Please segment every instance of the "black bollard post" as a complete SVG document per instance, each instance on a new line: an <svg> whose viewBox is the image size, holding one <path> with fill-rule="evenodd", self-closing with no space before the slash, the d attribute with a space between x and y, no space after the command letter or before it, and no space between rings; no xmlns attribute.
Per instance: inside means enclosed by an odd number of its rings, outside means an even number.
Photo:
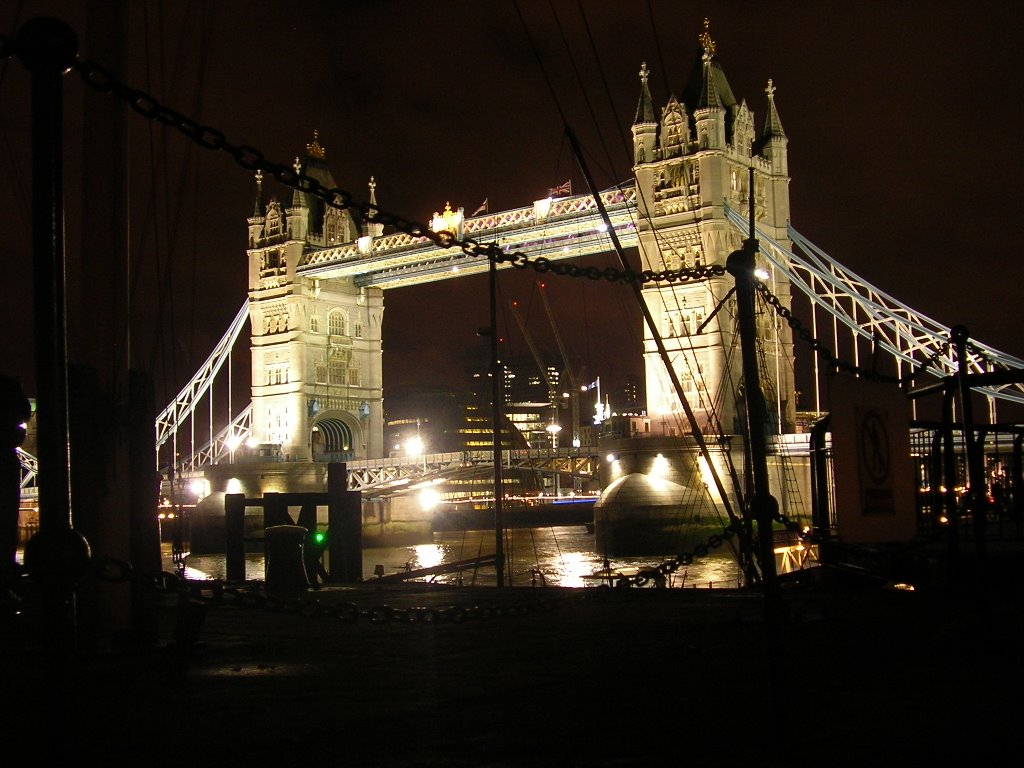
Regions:
<svg viewBox="0 0 1024 768"><path fill-rule="evenodd" d="M244 535L245 513L245 494L225 494L225 531L226 563L226 579L230 582L241 582L245 580L245 550Z"/></svg>
<svg viewBox="0 0 1024 768"><path fill-rule="evenodd" d="M34 324L37 390L39 532L26 544L24 560L27 572L40 589L42 634L49 659L43 684L49 686L54 707L47 714L47 728L52 735L44 747L53 763L72 759L73 739L66 738L71 730L77 651L76 591L87 571L90 559L89 542L72 528L70 483L64 237L62 126L63 113L62 76L75 61L78 41L69 26L58 20L44 17L31 20L21 27L14 42L17 55L32 75L31 92L32 139L32 233Z"/></svg>
<svg viewBox="0 0 1024 768"><path fill-rule="evenodd" d="M327 581L331 583L355 583L362 580L362 538L361 493L347 489L347 465L343 463L330 463L328 467L328 561L329 567Z"/></svg>
<svg viewBox="0 0 1024 768"><path fill-rule="evenodd" d="M70 452L68 426L68 403L63 188L62 122L63 118L62 78L77 56L77 38L68 25L56 19L43 17L30 20L19 30L15 45L19 58L32 74L32 212L33 284L37 390L40 530L26 546L25 563L29 574L41 585L46 605L47 637L60 662L70 662L75 648L75 587L88 568L90 553L87 541L72 528L70 489Z"/></svg>

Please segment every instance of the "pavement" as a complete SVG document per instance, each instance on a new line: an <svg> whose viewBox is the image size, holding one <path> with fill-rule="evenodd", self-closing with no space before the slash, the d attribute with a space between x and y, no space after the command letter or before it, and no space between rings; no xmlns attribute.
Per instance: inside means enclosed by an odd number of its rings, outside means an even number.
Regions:
<svg viewBox="0 0 1024 768"><path fill-rule="evenodd" d="M905 766L983 765L1014 752L1022 713L1024 613L1016 582L994 592L895 589L892 584L819 578L787 582L770 612L760 591L689 589L470 588L419 584L337 586L269 597L255 585L225 592L168 590L156 596L154 642L83 654L62 671L49 646L23 628L8 624L1 673L8 704L4 730L6 765L259 766L567 766L742 765Z"/></svg>

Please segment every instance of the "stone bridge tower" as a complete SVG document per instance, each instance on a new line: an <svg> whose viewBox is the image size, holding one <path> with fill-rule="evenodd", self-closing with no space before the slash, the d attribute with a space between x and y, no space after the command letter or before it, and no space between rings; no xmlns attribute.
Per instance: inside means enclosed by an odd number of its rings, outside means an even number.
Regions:
<svg viewBox="0 0 1024 768"><path fill-rule="evenodd" d="M759 135L755 132L755 117L745 100L737 102L721 67L705 22L700 51L681 99L671 95L658 118L650 93L646 64L640 69L641 94L632 132L639 219L638 226L642 269L660 270L703 265L725 265L729 253L739 249L747 233L740 234L726 218L725 204L749 217L749 168L753 168L756 224L786 246L789 214L787 142L774 102L774 88L768 80L766 117ZM658 328L688 402L702 428L706 433L739 433L742 403L742 378L735 318L735 303L729 293L735 282L729 274L702 283L643 287L643 296ZM762 380L774 431L793 431L795 404L792 331L774 312L757 310ZM682 408L649 329L645 328L644 351L648 409L653 430L679 434L689 433ZM758 266L768 287L784 306L790 307L789 281L759 258Z"/></svg>
<svg viewBox="0 0 1024 768"><path fill-rule="evenodd" d="M263 205L261 177L257 174L257 198L254 214L248 221L249 302L251 326L253 437L267 451L295 461L342 461L383 456L383 428L381 342L383 295L380 289L355 286L351 278L305 278L295 271L312 251L379 235L379 230L360 233L348 210L333 208L314 195L292 190L287 206L273 198ZM296 159L296 170L316 180L329 190L336 186L315 132L304 157ZM370 180L370 201L375 202L375 184Z"/></svg>

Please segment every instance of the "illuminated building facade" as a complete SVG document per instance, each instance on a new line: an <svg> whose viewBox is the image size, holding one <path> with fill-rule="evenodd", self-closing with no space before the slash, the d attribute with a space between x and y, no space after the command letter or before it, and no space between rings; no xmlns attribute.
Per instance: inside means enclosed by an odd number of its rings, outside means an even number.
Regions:
<svg viewBox="0 0 1024 768"><path fill-rule="evenodd" d="M309 279L295 272L309 250L381 235L380 225L370 225L360 234L348 210L331 207L315 195L294 190L287 206L274 199L263 205L261 178L257 174L257 197L254 215L248 219L249 304L252 335L252 366L253 438L258 443L278 446L285 460L341 461L383 456L381 327L384 297L380 289L355 286L351 278ZM337 187L325 160L325 151L315 136L304 158L296 158L295 170L317 180L329 190ZM375 184L370 180L370 200L375 203Z"/></svg>
<svg viewBox="0 0 1024 768"><path fill-rule="evenodd" d="M672 95L657 117L650 91L646 64L640 69L641 93L632 131L639 220L639 246L642 269L657 271L725 264L730 253L740 249L744 238L727 219L724 204L749 216L749 169L753 168L755 222L777 241L788 245L787 224L790 216L787 142L775 104L775 87L768 81L766 118L759 134L755 129L755 117L745 100L737 101L716 56L714 44L706 27L701 40L702 54L695 63L681 100ZM728 274L705 281L645 285L642 292L685 396L701 429L710 433L739 433L742 409L740 358L735 320L735 303L729 293L736 280ZM757 320L762 356L762 377L768 409L781 431L792 431L795 416L792 336L789 327L772 312L759 312ZM689 433L680 401L650 331L645 325L644 336L647 406L653 424L663 424L668 432ZM759 276L784 306L790 307L790 286L785 276L770 272L762 257L758 257Z"/></svg>

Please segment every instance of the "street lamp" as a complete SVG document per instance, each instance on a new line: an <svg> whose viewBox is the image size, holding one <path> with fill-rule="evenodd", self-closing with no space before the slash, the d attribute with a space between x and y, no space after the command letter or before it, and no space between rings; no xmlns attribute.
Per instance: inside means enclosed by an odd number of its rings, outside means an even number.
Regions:
<svg viewBox="0 0 1024 768"><path fill-rule="evenodd" d="M229 451L230 457L230 462L234 464L234 456L235 452L243 440L243 435L239 433L234 433L225 438L225 444Z"/></svg>
<svg viewBox="0 0 1024 768"><path fill-rule="evenodd" d="M424 471L426 471L425 446L421 437L417 435L408 439L404 444L407 456L411 457L422 456L422 466Z"/></svg>
<svg viewBox="0 0 1024 768"><path fill-rule="evenodd" d="M546 430L551 436L552 449L557 451L558 443L557 444L558 435L562 428L559 424L553 422L547 425Z"/></svg>

